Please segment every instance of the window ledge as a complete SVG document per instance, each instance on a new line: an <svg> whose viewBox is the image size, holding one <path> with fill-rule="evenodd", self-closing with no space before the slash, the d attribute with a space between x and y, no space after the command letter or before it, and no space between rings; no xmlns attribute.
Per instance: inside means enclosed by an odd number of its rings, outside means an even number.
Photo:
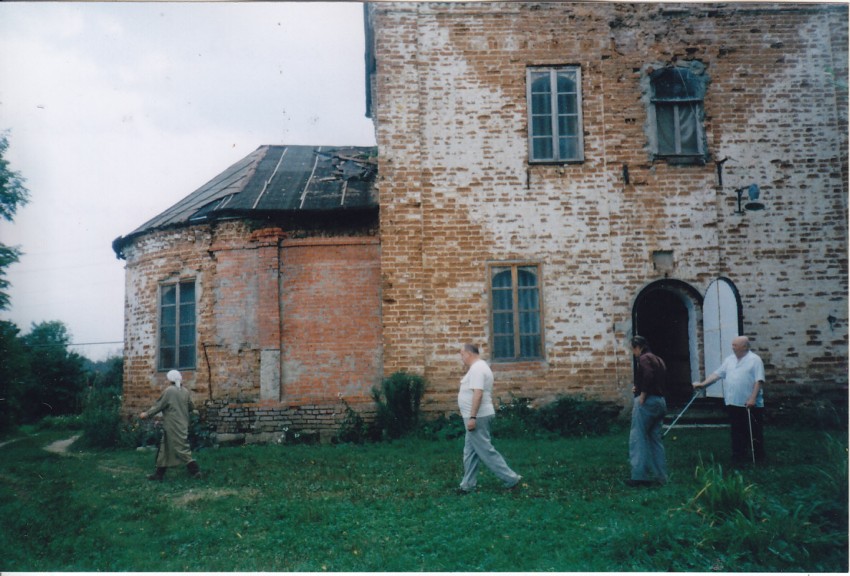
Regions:
<svg viewBox="0 0 850 576"><path fill-rule="evenodd" d="M583 164L586 160L582 158L583 159L567 160L528 160L528 167L537 166L559 166L568 165Z"/></svg>
<svg viewBox="0 0 850 576"><path fill-rule="evenodd" d="M534 370L537 369L546 368L547 364L546 360L541 358L542 359L530 360L492 360L491 369L501 372L510 371Z"/></svg>
<svg viewBox="0 0 850 576"><path fill-rule="evenodd" d="M704 155L686 156L678 156L656 155L654 158L655 161L664 161L670 165L679 166L703 166L707 164L707 159Z"/></svg>

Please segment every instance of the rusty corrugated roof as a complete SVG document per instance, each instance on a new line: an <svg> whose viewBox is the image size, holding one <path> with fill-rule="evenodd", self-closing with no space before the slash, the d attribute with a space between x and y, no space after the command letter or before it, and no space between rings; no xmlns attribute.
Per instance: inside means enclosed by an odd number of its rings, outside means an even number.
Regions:
<svg viewBox="0 0 850 576"><path fill-rule="evenodd" d="M377 147L272 146L267 144L237 162L170 208L147 222L126 236L119 237L112 243L117 256L122 257L122 247L134 237L154 230L227 218L242 217L266 217L285 214L313 214L352 210L376 210L378 205L374 185L377 169Z"/></svg>

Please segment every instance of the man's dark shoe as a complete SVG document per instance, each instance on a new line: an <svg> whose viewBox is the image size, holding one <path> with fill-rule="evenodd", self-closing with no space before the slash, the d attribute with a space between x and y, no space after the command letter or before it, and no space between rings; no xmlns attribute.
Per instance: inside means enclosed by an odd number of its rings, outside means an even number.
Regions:
<svg viewBox="0 0 850 576"><path fill-rule="evenodd" d="M650 486L654 484L654 482L645 480L640 480L628 479L624 481L626 485L632 487L639 487Z"/></svg>

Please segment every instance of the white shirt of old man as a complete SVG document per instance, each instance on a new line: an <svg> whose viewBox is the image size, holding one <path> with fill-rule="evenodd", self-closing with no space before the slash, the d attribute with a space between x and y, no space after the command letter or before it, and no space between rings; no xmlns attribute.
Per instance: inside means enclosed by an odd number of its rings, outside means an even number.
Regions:
<svg viewBox="0 0 850 576"><path fill-rule="evenodd" d="M484 360L479 359L470 366L468 371L461 381L458 396L458 405L463 418L469 418L471 414L474 390L479 389L483 391L482 399L476 417L490 416L495 414L492 396L494 377L490 368Z"/></svg>
<svg viewBox="0 0 850 576"><path fill-rule="evenodd" d="M724 380L724 397L726 405L746 407L747 400L751 397L755 382L764 382L765 378L764 366L760 357L749 350L746 355L739 360L735 354L728 355L715 374ZM763 408L763 390L760 388L757 397L755 407Z"/></svg>

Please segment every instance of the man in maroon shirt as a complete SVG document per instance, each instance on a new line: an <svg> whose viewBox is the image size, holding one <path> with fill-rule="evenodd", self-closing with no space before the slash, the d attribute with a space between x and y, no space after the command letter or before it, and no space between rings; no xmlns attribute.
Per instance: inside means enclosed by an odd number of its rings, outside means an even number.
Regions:
<svg viewBox="0 0 850 576"><path fill-rule="evenodd" d="M633 354L637 359L634 388L634 399L629 444L629 455L631 467L631 477L625 482L630 486L665 484L667 477L665 451L662 442L662 423L667 409L665 400L666 366L663 360L651 352L648 341L640 336L634 336L630 342Z"/></svg>

